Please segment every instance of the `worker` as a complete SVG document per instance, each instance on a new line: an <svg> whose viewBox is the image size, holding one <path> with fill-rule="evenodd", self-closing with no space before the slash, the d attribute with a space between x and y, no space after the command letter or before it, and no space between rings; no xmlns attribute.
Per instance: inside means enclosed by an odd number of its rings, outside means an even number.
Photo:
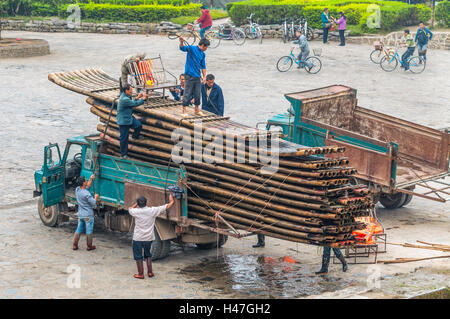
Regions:
<svg viewBox="0 0 450 319"><path fill-rule="evenodd" d="M417 44L419 56L421 56L424 61L426 61L426 53L428 41L432 39L433 34L432 33L429 29L425 27L424 23L422 21L419 23L419 27L414 40ZM421 60L420 63L422 62Z"/></svg>
<svg viewBox="0 0 450 319"><path fill-rule="evenodd" d="M171 93L175 101L179 101L182 100L185 88L185 76L184 74L180 74L179 78L180 82L180 85L175 87L170 87L169 90ZM191 104L195 103L194 102L194 99L192 95Z"/></svg>
<svg viewBox="0 0 450 319"><path fill-rule="evenodd" d="M145 99L148 98L146 94L141 92L137 96L136 100L132 101L132 94L133 88L130 84L126 84L123 88L123 91L120 96L117 109L117 124L119 125L120 139L120 152L122 158L128 158L128 145L129 131L131 127L134 130L132 136L135 139L144 139L140 136L140 132L142 128L142 124L136 119L132 115L132 109L143 104Z"/></svg>
<svg viewBox="0 0 450 319"><path fill-rule="evenodd" d="M315 272L315 274L320 275L327 275L328 273L328 268L330 260L331 251L331 247L325 246L323 248L322 264L321 269L317 272ZM346 272L348 268L345 258L339 248L333 248L333 251L336 257L341 261L343 268L343 272Z"/></svg>
<svg viewBox="0 0 450 319"><path fill-rule="evenodd" d="M146 54L144 53L139 53L139 54L127 56L122 63L121 68L120 89L121 92L123 92L123 88L125 84L131 84L128 78L129 75L131 75L128 68L128 64L134 62L138 63L143 60L145 59Z"/></svg>
<svg viewBox="0 0 450 319"><path fill-rule="evenodd" d="M223 116L224 112L224 99L221 87L215 83L215 76L212 74L208 74L206 77L206 83L202 85L201 89L202 97L202 110L208 111L220 116Z"/></svg>
<svg viewBox="0 0 450 319"><path fill-rule="evenodd" d="M155 222L157 216L173 206L174 202L172 194L169 194L169 203L158 207L147 207L147 200L144 196L139 197L134 205L128 209L130 215L134 217L135 221L135 224L132 242L133 255L136 262L138 273L134 275L134 278L140 279L144 279L144 269L143 260L146 259L148 277L152 277L154 276L152 268L151 252L150 252L152 243L155 238L154 230Z"/></svg>
<svg viewBox="0 0 450 319"><path fill-rule="evenodd" d="M198 46L184 45L184 39L180 36L180 43L179 47L182 52L187 52L185 67L185 88L182 102L183 108L183 116L187 116L186 107L190 104L192 94L194 97L195 114L200 115L204 114L199 110L201 89L201 83L206 83L206 70L205 53L211 42L207 39L200 39Z"/></svg>
<svg viewBox="0 0 450 319"><path fill-rule="evenodd" d="M265 235L261 234L257 234L257 238L258 240L256 244L251 247L255 248L265 247Z"/></svg>
<svg viewBox="0 0 450 319"><path fill-rule="evenodd" d="M96 178L94 174L90 176L89 181L86 181L86 178L84 176L80 176L77 180L77 186L75 191L78 207L78 225L74 235L73 244L73 250L78 250L78 245L81 233L86 232L87 246L88 251L96 249L97 248L93 244L94 213L93 208L95 207L99 197L97 193L93 198L89 190L93 180Z"/></svg>
<svg viewBox="0 0 450 319"><path fill-rule="evenodd" d="M312 64L306 60L310 53L310 50L308 42L306 36L302 34L301 33L300 31L296 31L297 40L293 42L299 44L300 52L297 58L300 62L297 68L302 68L306 66L311 69Z"/></svg>
<svg viewBox="0 0 450 319"><path fill-rule="evenodd" d="M204 35L207 30L211 28L212 24L212 18L207 6L203 4L201 7L201 11L202 13L201 17L197 20L197 23L200 23L200 35L203 40L204 36Z"/></svg>
<svg viewBox="0 0 450 319"><path fill-rule="evenodd" d="M413 38L408 29L406 29L405 31L404 29L404 34L406 42L407 49L401 57L403 65L401 65L405 70L405 71L409 70L409 59L413 54L415 50L415 43Z"/></svg>

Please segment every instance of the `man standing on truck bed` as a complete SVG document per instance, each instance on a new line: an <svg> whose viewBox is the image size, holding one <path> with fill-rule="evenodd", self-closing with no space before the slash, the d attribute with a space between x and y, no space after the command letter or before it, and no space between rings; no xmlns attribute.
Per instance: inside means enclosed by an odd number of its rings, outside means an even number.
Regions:
<svg viewBox="0 0 450 319"><path fill-rule="evenodd" d="M78 205L78 226L75 233L73 243L73 250L78 250L78 244L80 236L82 232L86 231L87 245L87 249L88 251L96 249L96 246L92 245L93 239L94 215L93 209L96 205L99 195L95 193L95 197L93 198L89 191L89 189L96 175L92 175L88 182L84 176L80 176L77 181L78 186L76 189L76 197Z"/></svg>
<svg viewBox="0 0 450 319"><path fill-rule="evenodd" d="M172 194L169 195L169 203L158 207L146 207L147 202L146 198L142 196L138 198L136 203L128 209L130 215L134 217L135 223L132 245L134 258L137 265L138 273L133 276L138 279L144 279L144 272L143 259L146 259L148 273L148 277L153 277L151 254L150 251L152 242L155 238L154 231L155 221L158 215L172 207L174 200ZM142 252L144 252L144 256L142 256Z"/></svg>
<svg viewBox="0 0 450 319"><path fill-rule="evenodd" d="M183 116L187 116L186 108L190 103L192 95L194 98L195 114L200 115L204 114L199 110L201 90L201 78L203 78L202 83L206 84L206 71L205 52L210 44L209 40L205 38L200 39L198 46L184 45L184 40L181 36L179 46L180 50L187 53L184 73L186 82L182 103L183 109Z"/></svg>
<svg viewBox="0 0 450 319"><path fill-rule="evenodd" d="M120 152L122 158L128 158L127 154L128 152L128 145L129 131L131 127L134 130L132 136L135 139L141 139L140 132L142 128L142 124L132 116L132 109L143 104L146 97L146 93L139 93L136 100L131 100L132 94L132 86L128 84L123 86L123 91L120 96L117 109L117 123L119 126L120 138Z"/></svg>

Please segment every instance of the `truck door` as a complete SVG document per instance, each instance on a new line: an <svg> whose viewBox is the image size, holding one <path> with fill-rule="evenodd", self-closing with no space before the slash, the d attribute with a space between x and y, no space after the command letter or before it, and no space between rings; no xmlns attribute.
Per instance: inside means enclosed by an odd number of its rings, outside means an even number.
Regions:
<svg viewBox="0 0 450 319"><path fill-rule="evenodd" d="M42 194L45 208L56 204L62 201L64 197L65 192L64 185L65 176L64 168L64 164L61 159L61 155L60 150L58 144L50 144L44 148L44 154L43 176L42 181Z"/></svg>

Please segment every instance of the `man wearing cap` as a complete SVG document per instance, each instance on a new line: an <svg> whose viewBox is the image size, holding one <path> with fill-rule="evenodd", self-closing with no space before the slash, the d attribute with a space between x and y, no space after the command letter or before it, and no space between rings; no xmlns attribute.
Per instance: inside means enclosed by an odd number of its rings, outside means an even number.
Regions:
<svg viewBox="0 0 450 319"><path fill-rule="evenodd" d="M120 88L122 93L122 88L127 84L129 84L128 77L130 74L128 67L128 64L134 62L138 63L144 59L146 55L145 53L138 53L140 54L131 55L126 57L122 63L121 68Z"/></svg>

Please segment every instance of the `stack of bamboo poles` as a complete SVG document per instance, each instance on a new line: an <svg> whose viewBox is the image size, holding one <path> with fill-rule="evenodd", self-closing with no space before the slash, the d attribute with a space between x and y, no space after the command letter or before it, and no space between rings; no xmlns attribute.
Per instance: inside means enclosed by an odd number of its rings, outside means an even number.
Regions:
<svg viewBox="0 0 450 319"><path fill-rule="evenodd" d="M261 146L251 143L252 139L264 136L263 132L257 130L209 113L202 117L196 116L190 109L188 118L182 118L180 105L161 97L149 99L144 106L135 108L135 114L143 124L141 135L145 138L136 140L130 137L128 154L130 158L175 167L171 153L177 141L172 140L173 131L182 128L191 141L190 159L201 153L203 160L182 163L187 171L188 209L190 217L222 225L221 217L232 227L291 241L317 245L335 245L352 240L352 231L364 228L365 224L355 221L355 217L366 216L373 207L372 199L366 188L349 184L351 176L357 172L349 166L346 158L328 159L317 155L343 152L343 148L335 147L324 147L312 148L284 142L274 133L280 144L279 161L279 168L270 174L261 170L263 163L250 161L250 154L264 150L268 155L272 156L270 146ZM103 96L110 96L104 92L100 101L96 90L89 87L96 94L90 94L87 89L75 89L73 84L68 85L59 77L50 77L55 83L91 97L86 100L91 106L91 112L99 117L98 131L102 133L107 146L105 151L112 155L119 155L119 134L115 109L110 113L112 100ZM218 134L232 133L234 137L231 145L220 139L205 141L197 137L194 130L196 120L202 120L202 133L207 129ZM222 147L223 151L232 154L233 158L218 162L213 153L206 155L205 149L212 146ZM90 84L89 77L81 80ZM270 142L270 133L265 142ZM239 163L238 158L245 160Z"/></svg>

